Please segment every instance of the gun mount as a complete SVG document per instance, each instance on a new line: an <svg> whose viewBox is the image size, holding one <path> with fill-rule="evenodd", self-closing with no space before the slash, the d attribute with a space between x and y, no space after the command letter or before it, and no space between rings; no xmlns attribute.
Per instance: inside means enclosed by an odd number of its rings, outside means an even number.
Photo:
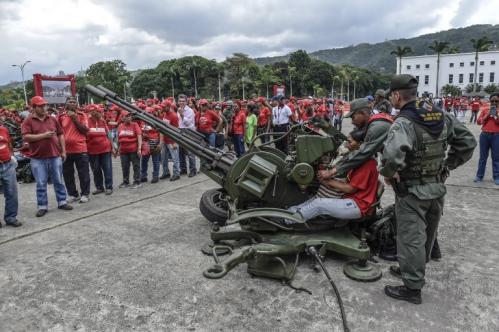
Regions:
<svg viewBox="0 0 499 332"><path fill-rule="evenodd" d="M311 246L318 247L322 256L331 251L353 258L344 268L344 274L353 279L363 281L373 281L382 277L379 267L369 261L372 249L377 250L394 240L393 209L381 209L379 202L372 206L372 214L359 220L345 221L342 226L332 226L331 217L326 216L306 222L286 209L291 206L304 202L317 192L318 184L315 174L325 164L324 159L334 158L338 147L346 137L326 123L303 124L295 125L279 139L290 139L290 153L286 154L266 144L258 146L252 145L246 154L237 159L232 153L209 146L200 134L191 130L179 129L145 112L104 87L87 85L86 89L91 93L120 107L172 139L201 159L201 171L218 184L221 188L207 191L203 194L200 204L201 213L212 223L211 242L202 248L203 253L214 256L216 264L205 271L204 275L209 278L221 278L237 265L244 262L248 263L248 272L254 275L290 281L293 277L299 254ZM222 262L217 256L229 253L230 257ZM290 226L280 222L287 219L298 223ZM379 188L378 199L382 193L382 184Z"/></svg>

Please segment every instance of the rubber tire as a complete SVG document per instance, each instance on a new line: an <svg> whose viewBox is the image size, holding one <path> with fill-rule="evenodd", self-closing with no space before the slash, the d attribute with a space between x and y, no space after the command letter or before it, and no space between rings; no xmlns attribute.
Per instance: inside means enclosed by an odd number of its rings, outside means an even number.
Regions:
<svg viewBox="0 0 499 332"><path fill-rule="evenodd" d="M216 223L221 226L225 225L228 218L228 210L220 207L216 205L214 199L219 195L225 195L225 191L222 189L212 189L205 192L202 196L200 200L199 207L201 213L208 221L212 223Z"/></svg>

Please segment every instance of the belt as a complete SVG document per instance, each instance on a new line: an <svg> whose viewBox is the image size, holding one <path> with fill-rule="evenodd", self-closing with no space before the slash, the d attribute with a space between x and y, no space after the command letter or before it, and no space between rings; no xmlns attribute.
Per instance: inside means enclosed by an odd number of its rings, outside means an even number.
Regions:
<svg viewBox="0 0 499 332"><path fill-rule="evenodd" d="M443 183L439 176L430 176L428 177L424 177L412 179L402 179L399 181L403 183L407 186L421 185L433 183Z"/></svg>

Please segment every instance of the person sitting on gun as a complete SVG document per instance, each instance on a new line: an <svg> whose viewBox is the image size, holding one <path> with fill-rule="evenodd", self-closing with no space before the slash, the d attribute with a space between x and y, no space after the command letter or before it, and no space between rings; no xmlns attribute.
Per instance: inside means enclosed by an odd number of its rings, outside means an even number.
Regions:
<svg viewBox="0 0 499 332"><path fill-rule="evenodd" d="M332 178L319 178L320 183L326 187L343 193L343 198L325 198L317 196L299 205L291 207L288 210L300 215L296 216L307 221L321 215L328 215L341 220L351 220L358 219L367 214L370 208L375 202L378 183L378 172L374 158L369 158L357 167L348 172L347 177L347 182ZM360 139L356 129L349 136L349 149L360 145L356 139ZM290 220L286 220L287 225L294 222Z"/></svg>

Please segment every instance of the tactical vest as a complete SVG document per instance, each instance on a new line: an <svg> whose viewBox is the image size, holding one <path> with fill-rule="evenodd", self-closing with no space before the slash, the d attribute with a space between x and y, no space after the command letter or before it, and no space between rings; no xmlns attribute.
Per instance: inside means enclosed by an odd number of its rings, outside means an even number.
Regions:
<svg viewBox="0 0 499 332"><path fill-rule="evenodd" d="M414 150L407 153L405 159L406 167L399 172L401 180L408 185L418 185L428 183L438 183L443 182L441 178L447 149L447 125L444 121L444 127L438 138L434 138L419 124L412 122L414 126L416 137L416 146Z"/></svg>

